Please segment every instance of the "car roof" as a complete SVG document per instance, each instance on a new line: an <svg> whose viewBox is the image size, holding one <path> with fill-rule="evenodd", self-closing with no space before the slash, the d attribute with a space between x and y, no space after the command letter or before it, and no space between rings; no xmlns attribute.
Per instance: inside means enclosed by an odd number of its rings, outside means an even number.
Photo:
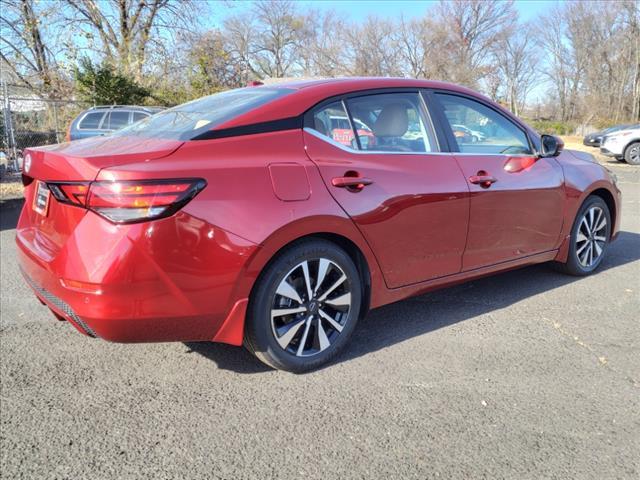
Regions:
<svg viewBox="0 0 640 480"><path fill-rule="evenodd" d="M344 78L301 80L281 83L248 87L246 88L267 89L287 89L291 92L264 105L216 126L216 129L224 129L287 118L297 117L319 102L331 97L360 91L393 88L425 88L440 89L472 95L493 103L487 98L476 92L461 86L438 81L388 77L344 77Z"/></svg>
<svg viewBox="0 0 640 480"><path fill-rule="evenodd" d="M152 112L156 112L160 111L164 109L163 107L149 106L123 105L101 105L97 106L94 106L86 110L86 112L95 111L111 111L115 110L126 111L135 111Z"/></svg>
<svg viewBox="0 0 640 480"><path fill-rule="evenodd" d="M308 89L322 89L330 87L344 88L345 90L349 90L355 86L368 89L395 87L434 88L441 88L452 89L450 88L469 90L460 86L445 82L422 79L414 79L402 77L340 77L336 78L312 79L295 80L259 86L253 88L283 88L299 90Z"/></svg>

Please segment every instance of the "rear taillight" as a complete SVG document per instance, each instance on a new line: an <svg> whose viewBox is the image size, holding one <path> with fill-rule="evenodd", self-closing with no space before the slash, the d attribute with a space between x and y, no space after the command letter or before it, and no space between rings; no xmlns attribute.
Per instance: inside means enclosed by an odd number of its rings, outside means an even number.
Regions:
<svg viewBox="0 0 640 480"><path fill-rule="evenodd" d="M151 220L170 216L184 206L200 191L207 185L203 179L175 179L170 180L110 181L103 181L88 183L48 183L49 188L56 199L61 202L86 208L104 217L114 223L132 223Z"/></svg>
<svg viewBox="0 0 640 480"><path fill-rule="evenodd" d="M82 207L86 207L86 200L89 188L89 183L79 182L75 182L73 183L48 183L48 187L52 194L59 202Z"/></svg>
<svg viewBox="0 0 640 480"><path fill-rule="evenodd" d="M98 182L91 183L87 204L87 208L116 223L129 223L155 219L168 216L174 213L191 200L207 183L201 179L179 179L181 180Z"/></svg>

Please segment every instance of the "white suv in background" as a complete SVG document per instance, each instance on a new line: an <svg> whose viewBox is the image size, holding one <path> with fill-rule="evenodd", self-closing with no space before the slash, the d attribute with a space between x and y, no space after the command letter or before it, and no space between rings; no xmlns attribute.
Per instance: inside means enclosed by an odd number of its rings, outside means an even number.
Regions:
<svg viewBox="0 0 640 480"><path fill-rule="evenodd" d="M630 164L635 165L640 165L640 124L637 124L611 134L604 137L601 144L600 150L603 155L615 157L619 161L625 161Z"/></svg>

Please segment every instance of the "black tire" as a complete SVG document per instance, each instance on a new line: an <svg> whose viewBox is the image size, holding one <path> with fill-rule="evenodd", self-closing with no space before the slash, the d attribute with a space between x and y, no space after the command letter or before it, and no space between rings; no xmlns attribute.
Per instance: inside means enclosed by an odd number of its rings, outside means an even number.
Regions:
<svg viewBox="0 0 640 480"><path fill-rule="evenodd" d="M624 159L628 164L633 165L640 165L640 142L632 142L625 150Z"/></svg>
<svg viewBox="0 0 640 480"><path fill-rule="evenodd" d="M355 327L361 311L362 295L362 283L357 268L347 253L333 243L322 239L310 239L297 242L278 254L262 272L253 289L248 306L244 342L245 347L261 361L274 368L299 373L319 368L333 359L346 345ZM303 303L275 294L283 281L292 279L294 274L302 272L301 264L306 261L308 266L310 282L316 290L338 282L344 273L346 280L333 292L327 297L327 301L342 292L350 293L350 306L341 308L348 308L347 312L338 312L336 318L340 318L341 330L334 329L326 320L322 320L317 308L314 317L307 294L299 294ZM288 347L282 347L277 341L275 329L284 328L295 323L303 323L304 327L297 328L303 333L296 335ZM278 308L305 307L306 311L289 316L275 317L284 319L281 327L276 326L271 314L276 304ZM310 356L297 356L298 352L289 351L300 347L307 322L311 326L307 328L308 337L302 348L309 344ZM321 285L317 285L320 274L320 258L332 264ZM313 353L322 333L324 339L328 339L325 330L330 331L331 339L330 345ZM320 306L330 313L333 307L320 302ZM296 290L305 291L306 283L301 288L298 283ZM312 296L312 301L319 295L320 291ZM292 303L282 306L283 301Z"/></svg>
<svg viewBox="0 0 640 480"><path fill-rule="evenodd" d="M577 213L571 232L569 249L566 263L556 262L554 265L558 271L567 274L577 276L585 276L592 273L598 268L605 256L609 244L611 233L611 215L608 206L600 196L592 195L587 198ZM584 242L578 242L578 233L585 235L585 231L581 224L590 210L594 208L599 209L603 212L606 222L606 226L602 231L598 230L599 235L605 239L603 243L597 242L602 251L592 265L584 265L578 255L579 254L584 255L583 250ZM597 247L594 244L591 248L595 253Z"/></svg>
<svg viewBox="0 0 640 480"><path fill-rule="evenodd" d="M619 162L624 163L626 163L626 159L625 161L624 157L616 156L615 159L616 160Z"/></svg>

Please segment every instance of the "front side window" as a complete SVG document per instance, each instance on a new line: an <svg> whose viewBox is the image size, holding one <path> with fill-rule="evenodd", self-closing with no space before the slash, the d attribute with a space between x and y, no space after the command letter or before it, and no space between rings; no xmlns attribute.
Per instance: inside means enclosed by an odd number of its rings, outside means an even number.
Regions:
<svg viewBox="0 0 640 480"><path fill-rule="evenodd" d="M450 94L436 93L459 149L460 153L503 154L507 155L532 154L526 133L510 120L496 111L476 101L463 97Z"/></svg>
<svg viewBox="0 0 640 480"><path fill-rule="evenodd" d="M104 112L93 112L86 115L81 121L78 127L80 129L98 129L101 121L104 115Z"/></svg>
<svg viewBox="0 0 640 480"><path fill-rule="evenodd" d="M222 92L205 97L165 110L118 131L115 135L148 137L181 140L190 140L230 120L295 91L291 89L283 88L249 87Z"/></svg>

